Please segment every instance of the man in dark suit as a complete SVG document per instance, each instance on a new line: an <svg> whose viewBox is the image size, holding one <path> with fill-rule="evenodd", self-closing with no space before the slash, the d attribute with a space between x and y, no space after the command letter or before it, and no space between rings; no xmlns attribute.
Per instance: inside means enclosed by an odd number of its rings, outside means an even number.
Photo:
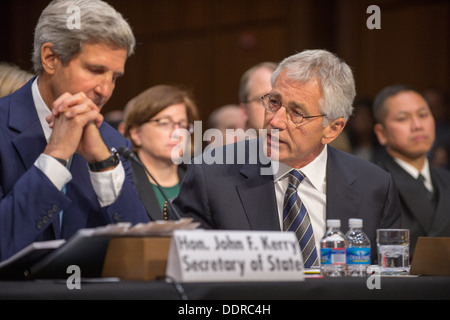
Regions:
<svg viewBox="0 0 450 320"><path fill-rule="evenodd" d="M404 85L395 85L384 88L377 96L374 102L373 110L377 122L374 129L379 141L386 149L386 156L377 163L391 174L398 187L402 210L402 227L410 230L410 257L412 258L418 237L424 236L445 237L450 236L450 183L450 172L444 169L432 168L427 156L432 147L435 140L435 120L425 99L416 91Z"/></svg>
<svg viewBox="0 0 450 320"><path fill-rule="evenodd" d="M306 267L318 266L319 243L324 234L327 219L340 219L344 233L348 228L348 218L363 218L364 228L372 243L372 260L376 258L376 229L400 226L400 206L395 184L388 173L369 162L328 146L342 131L352 111L352 104L355 94L353 75L349 67L335 55L323 50L308 50L287 58L278 67L272 77L272 90L262 98L265 110L265 127L268 131L267 136L261 140L253 140L227 146L193 160L186 174L178 197L172 203L184 215L193 217L200 222L204 228L249 230L293 230L299 239ZM297 195L296 205L299 210L285 210L291 206L285 199L286 190L291 188L299 178L291 178L297 172L304 177L294 193L286 198ZM302 222L296 222L295 214L302 217ZM270 163L263 156L263 152L271 159ZM258 151L254 145L260 146Z"/></svg>
<svg viewBox="0 0 450 320"><path fill-rule="evenodd" d="M130 163L120 159L113 149L122 146L130 147L131 143L109 125L102 123L101 108L112 95L116 78L123 73L126 59L133 51L135 40L130 28L123 18L112 7L101 1L52 1L43 12L36 27L33 60L37 76L16 92L0 100L0 260L5 259L32 242L60 238L68 238L79 229L100 226L121 221L135 223L149 221L145 211L134 188ZM78 6L82 28L68 29L69 7Z"/></svg>

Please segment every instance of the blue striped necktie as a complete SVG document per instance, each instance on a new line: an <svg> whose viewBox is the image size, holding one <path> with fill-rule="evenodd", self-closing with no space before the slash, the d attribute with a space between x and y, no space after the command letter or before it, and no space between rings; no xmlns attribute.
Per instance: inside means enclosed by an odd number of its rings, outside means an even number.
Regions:
<svg viewBox="0 0 450 320"><path fill-rule="evenodd" d="M317 250L316 249L314 235L310 219L308 213L297 192L298 187L304 177L299 171L294 169L289 174L289 184L284 198L283 221L283 227L284 231L293 231L296 235L299 242L302 253L304 265L305 268L310 268L314 266L319 266Z"/></svg>
<svg viewBox="0 0 450 320"><path fill-rule="evenodd" d="M59 214L60 218L60 228L62 229L63 212L63 210L61 210ZM71 162L72 161L72 157L71 156L67 162L66 167L69 171L70 170ZM65 194L66 194L67 190L67 185L68 184L64 185L61 191Z"/></svg>

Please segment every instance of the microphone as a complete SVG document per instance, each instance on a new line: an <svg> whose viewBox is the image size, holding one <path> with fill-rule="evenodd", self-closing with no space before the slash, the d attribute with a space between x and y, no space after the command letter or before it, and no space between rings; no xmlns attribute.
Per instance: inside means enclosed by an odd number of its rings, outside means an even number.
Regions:
<svg viewBox="0 0 450 320"><path fill-rule="evenodd" d="M135 162L142 167L145 171L152 179L155 183L158 189L161 193L170 209L171 213L173 213L177 219L177 220L181 219L181 217L175 207L173 207L171 202L166 195L162 189L161 186L148 170L145 165L141 162L134 152L132 152L129 148L122 146L118 148L117 152L126 159L131 160Z"/></svg>

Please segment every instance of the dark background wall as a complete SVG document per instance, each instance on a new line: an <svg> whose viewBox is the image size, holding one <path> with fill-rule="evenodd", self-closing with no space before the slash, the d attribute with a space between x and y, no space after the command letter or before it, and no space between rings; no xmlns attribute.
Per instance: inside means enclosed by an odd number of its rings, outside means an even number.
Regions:
<svg viewBox="0 0 450 320"><path fill-rule="evenodd" d="M122 108L133 97L150 86L162 83L177 83L193 90L204 121L213 109L225 104L237 103L239 78L246 69L261 61L279 61L287 56L304 49L321 48L333 51L346 60L355 72L358 95L371 98L384 86L397 82L405 82L418 88L435 87L450 92L450 2L446 0L389 0L382 1L348 0L107 0L129 20L137 39L136 53L127 62L125 76L120 79L113 96L105 107L104 112ZM48 4L49 0L2 0L0 6L0 61L12 62L27 70L31 69L31 55L34 27L43 8ZM370 15L365 11L373 3L381 8L381 30L369 30L365 24Z"/></svg>

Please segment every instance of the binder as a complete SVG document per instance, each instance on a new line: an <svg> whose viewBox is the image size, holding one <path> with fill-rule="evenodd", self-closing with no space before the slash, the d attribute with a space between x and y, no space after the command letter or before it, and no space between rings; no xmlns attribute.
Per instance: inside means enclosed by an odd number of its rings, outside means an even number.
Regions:
<svg viewBox="0 0 450 320"><path fill-rule="evenodd" d="M60 240L53 240L47 241L35 242L29 245L14 255L4 261L0 262L0 280L18 280L25 279L28 268L44 258L46 256L66 242L66 241L62 239Z"/></svg>
<svg viewBox="0 0 450 320"><path fill-rule="evenodd" d="M197 228L199 224L185 218L175 221L153 221L146 224L138 224L132 227L130 223L119 223L88 229L80 229L71 237L67 240L57 240L37 242L31 244L8 259L0 263L0 280L53 279L67 279L72 273L66 269L73 264L79 268L81 278L119 277L126 279L151 280L164 275L170 241L172 232L177 229L190 230Z"/></svg>
<svg viewBox="0 0 450 320"><path fill-rule="evenodd" d="M410 270L410 274L419 275L448 276L450 276L450 237L419 237L415 249Z"/></svg>
<svg viewBox="0 0 450 320"><path fill-rule="evenodd" d="M101 277L104 260L109 241L109 236L93 235L94 229L81 229L73 236L67 240L57 240L37 242L31 244L8 259L0 263L0 280L7 280L46 279L66 279L70 274L66 273L69 265L77 265L81 271L81 277Z"/></svg>

